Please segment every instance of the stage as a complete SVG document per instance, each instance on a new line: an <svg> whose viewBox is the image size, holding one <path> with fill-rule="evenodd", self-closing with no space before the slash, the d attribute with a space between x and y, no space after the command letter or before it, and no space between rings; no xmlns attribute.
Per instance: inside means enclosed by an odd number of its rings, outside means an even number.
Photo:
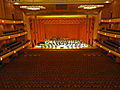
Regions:
<svg viewBox="0 0 120 90"><path fill-rule="evenodd" d="M89 17L86 21L86 17L50 17L47 18L43 17L37 17L37 19L36 19L32 17L30 19L31 25L30 30L31 28L30 40L31 38L32 48L37 49L81 49L92 48L93 44L93 40L94 32L93 34L94 28L94 22L93 17Z"/></svg>

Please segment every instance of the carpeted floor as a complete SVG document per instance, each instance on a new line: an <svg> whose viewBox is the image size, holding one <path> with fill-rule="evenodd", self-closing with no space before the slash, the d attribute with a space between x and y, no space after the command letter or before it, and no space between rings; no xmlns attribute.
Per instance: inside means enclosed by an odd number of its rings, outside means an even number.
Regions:
<svg viewBox="0 0 120 90"><path fill-rule="evenodd" d="M28 90L31 88L40 88L40 90L45 89L50 89L55 90L53 89L59 90L57 89L65 90L63 89L76 90L90 90L96 89L99 90L120 90L120 65L114 62L108 57L104 56L103 54L96 50L27 50L24 54L24 55L17 57L13 62L9 64L4 68L0 71L0 90L3 88L12 89L10 90L17 89L23 89Z"/></svg>

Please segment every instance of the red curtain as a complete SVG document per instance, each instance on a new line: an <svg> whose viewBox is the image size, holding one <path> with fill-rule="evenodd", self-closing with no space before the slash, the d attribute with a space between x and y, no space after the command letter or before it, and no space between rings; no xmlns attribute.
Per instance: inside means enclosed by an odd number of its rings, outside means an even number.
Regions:
<svg viewBox="0 0 120 90"><path fill-rule="evenodd" d="M88 22L87 23L86 18L81 18L75 17L77 18L37 18L37 23L33 17L31 21L32 25L32 31L31 29L32 35L32 41L34 42L35 39L36 41L36 43L43 41L46 39L49 39L54 37L57 38L64 38L81 40L86 43L88 44L90 41L90 45L92 43L93 33L93 18L88 18Z"/></svg>

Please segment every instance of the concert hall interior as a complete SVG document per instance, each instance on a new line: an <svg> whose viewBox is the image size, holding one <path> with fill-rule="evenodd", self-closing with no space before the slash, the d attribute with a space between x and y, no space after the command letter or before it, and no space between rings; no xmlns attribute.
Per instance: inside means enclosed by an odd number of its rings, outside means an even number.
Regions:
<svg viewBox="0 0 120 90"><path fill-rule="evenodd" d="M59 89L63 90L65 89L74 90L78 89L79 90L97 89L102 90L120 90L120 0L0 0L0 90L5 89L27 89L27 90L35 88L42 89L52 89L50 90Z"/></svg>

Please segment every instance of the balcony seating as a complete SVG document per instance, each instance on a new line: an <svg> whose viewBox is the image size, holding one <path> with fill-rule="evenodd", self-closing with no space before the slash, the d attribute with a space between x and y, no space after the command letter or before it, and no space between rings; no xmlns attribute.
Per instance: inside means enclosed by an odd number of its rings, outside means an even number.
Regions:
<svg viewBox="0 0 120 90"><path fill-rule="evenodd" d="M14 44L13 44L8 47L7 46L7 50L13 50L21 46L22 42L18 42Z"/></svg>
<svg viewBox="0 0 120 90"><path fill-rule="evenodd" d="M113 43L112 43L108 41L103 41L103 43L115 48L116 49L120 48L119 47Z"/></svg>
<svg viewBox="0 0 120 90"><path fill-rule="evenodd" d="M110 40L101 41L97 40L96 41L108 48L116 52L120 53L120 44L117 43Z"/></svg>
<svg viewBox="0 0 120 90"><path fill-rule="evenodd" d="M3 54L3 50L1 48L0 50L0 56L4 55Z"/></svg>
<svg viewBox="0 0 120 90"><path fill-rule="evenodd" d="M8 43L2 46L7 47L15 43L17 43L17 41L13 41L9 43Z"/></svg>
<svg viewBox="0 0 120 90"><path fill-rule="evenodd" d="M13 48L19 43L16 41L12 41L14 42L11 42L7 44L3 45L3 46L7 52L9 52L13 50Z"/></svg>
<svg viewBox="0 0 120 90"><path fill-rule="evenodd" d="M120 44L119 44L116 42L110 40L106 40L109 42L113 44L115 45L113 46L120 47Z"/></svg>
<svg viewBox="0 0 120 90"><path fill-rule="evenodd" d="M16 30L4 31L3 34L0 35L0 37L10 35L21 33L26 31L23 29L19 29L21 30Z"/></svg>
<svg viewBox="0 0 120 90"><path fill-rule="evenodd" d="M111 29L107 29L103 28L99 31L102 31L108 33L116 34L120 34L120 30Z"/></svg>
<svg viewBox="0 0 120 90"><path fill-rule="evenodd" d="M115 32L119 32L120 34L120 31L119 30L111 29L105 29L108 31Z"/></svg>
<svg viewBox="0 0 120 90"><path fill-rule="evenodd" d="M21 41L23 42L19 41L21 42L15 41L13 41L7 44L3 45L4 50L0 49L0 56L5 55L3 54L9 53L9 52L14 50L22 46L23 45L24 45L28 42L30 41L28 40L26 41Z"/></svg>
<svg viewBox="0 0 120 90"><path fill-rule="evenodd" d="M9 34L14 33L19 31L17 30L11 30L9 31L4 31L3 34Z"/></svg>

